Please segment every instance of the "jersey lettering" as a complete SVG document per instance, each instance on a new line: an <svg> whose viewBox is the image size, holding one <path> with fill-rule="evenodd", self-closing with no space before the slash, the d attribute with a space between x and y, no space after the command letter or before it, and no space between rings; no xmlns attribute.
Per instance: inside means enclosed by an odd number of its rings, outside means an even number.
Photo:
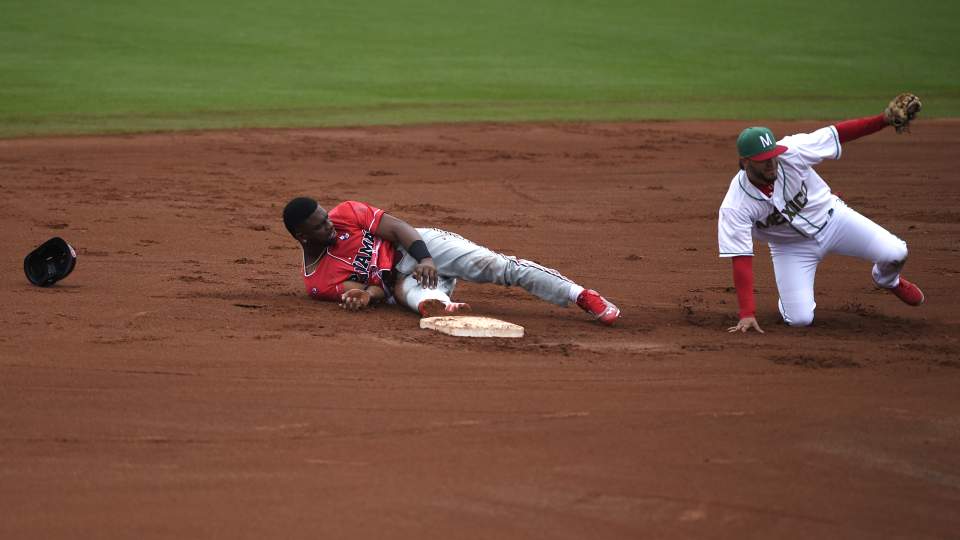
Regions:
<svg viewBox="0 0 960 540"><path fill-rule="evenodd" d="M783 211L775 211L769 215L765 220L754 223L758 229L764 229L769 227L783 224L787 222L792 222L795 216L801 212L808 202L806 182L802 182L799 190L792 200L787 202Z"/></svg>
<svg viewBox="0 0 960 540"><path fill-rule="evenodd" d="M366 283L369 277L369 264L373 255L374 247L374 235L368 231L364 230L363 233L361 246L357 254L354 258L353 263L354 273L350 276L350 280L362 283Z"/></svg>

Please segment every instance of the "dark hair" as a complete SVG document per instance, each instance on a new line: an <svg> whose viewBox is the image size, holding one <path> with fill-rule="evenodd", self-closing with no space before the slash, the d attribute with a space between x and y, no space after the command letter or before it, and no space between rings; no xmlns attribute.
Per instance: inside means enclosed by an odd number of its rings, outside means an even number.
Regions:
<svg viewBox="0 0 960 540"><path fill-rule="evenodd" d="M318 207L318 203L314 199L306 197L298 197L289 201L285 207L283 213L283 221L289 233L295 237L295 229L312 215Z"/></svg>

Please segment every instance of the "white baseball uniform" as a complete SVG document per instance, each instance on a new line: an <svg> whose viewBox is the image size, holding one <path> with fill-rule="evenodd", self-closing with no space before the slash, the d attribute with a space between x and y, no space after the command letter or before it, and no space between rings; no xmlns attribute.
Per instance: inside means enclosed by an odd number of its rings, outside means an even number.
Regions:
<svg viewBox="0 0 960 540"><path fill-rule="evenodd" d="M766 195L750 182L744 169L734 176L719 211L718 236L720 257L753 256L753 237L767 242L771 252L779 295L779 310L789 325L804 326L811 324L816 305L814 299L814 280L818 264L829 252L853 256L874 262L873 279L878 286L889 288L899 283L899 273L907 256L906 243L849 207L831 192L830 188L813 168L825 159L839 159L842 151L838 134L834 125L813 132L788 136L777 142L789 149L779 156L777 176L770 196Z"/></svg>

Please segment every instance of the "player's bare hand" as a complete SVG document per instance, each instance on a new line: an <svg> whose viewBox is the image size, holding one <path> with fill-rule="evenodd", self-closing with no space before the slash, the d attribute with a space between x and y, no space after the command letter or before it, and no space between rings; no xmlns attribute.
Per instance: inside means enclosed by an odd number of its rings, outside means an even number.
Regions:
<svg viewBox="0 0 960 540"><path fill-rule="evenodd" d="M341 301L340 306L345 309L352 311L358 311L364 309L370 304L372 296L369 292L363 289L352 289L345 292L341 295Z"/></svg>
<svg viewBox="0 0 960 540"><path fill-rule="evenodd" d="M741 319L736 326L728 328L728 332L732 333L739 332L745 333L752 328L761 333L765 333L759 326L757 321L755 317L746 317Z"/></svg>
<svg viewBox="0 0 960 540"><path fill-rule="evenodd" d="M431 289L436 288L438 281L438 275L436 267L431 258L423 258L412 271L412 275L423 287Z"/></svg>

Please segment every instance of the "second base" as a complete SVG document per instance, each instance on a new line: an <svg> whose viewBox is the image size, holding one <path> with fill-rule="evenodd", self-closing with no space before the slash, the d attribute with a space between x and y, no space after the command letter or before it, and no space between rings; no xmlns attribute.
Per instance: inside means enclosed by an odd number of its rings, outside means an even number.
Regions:
<svg viewBox="0 0 960 540"><path fill-rule="evenodd" d="M442 316L438 317L421 318L420 323L420 328L434 330L445 334L462 337L487 337L510 338L521 338L524 334L524 327L494 318L473 316Z"/></svg>

